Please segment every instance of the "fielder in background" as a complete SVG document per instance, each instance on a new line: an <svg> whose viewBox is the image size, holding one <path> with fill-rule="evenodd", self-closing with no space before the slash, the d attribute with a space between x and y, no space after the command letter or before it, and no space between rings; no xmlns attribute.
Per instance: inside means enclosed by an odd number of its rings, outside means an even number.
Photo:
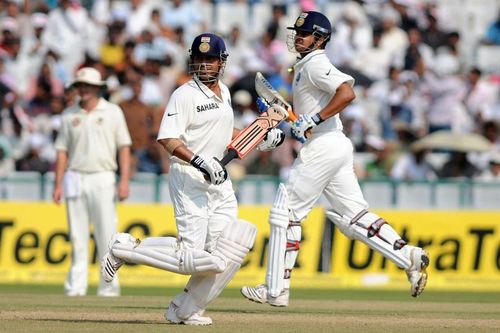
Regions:
<svg viewBox="0 0 500 333"><path fill-rule="evenodd" d="M224 70L228 54L223 39L213 34L205 33L196 37L192 43L190 54L189 72L194 75L192 79L174 91L165 110L157 139L170 155L169 188L174 207L178 237L153 237L140 241L128 234L117 234L110 241L109 252L103 260L102 275L110 282L124 262L142 264L177 273L192 275L183 292L172 300L164 316L170 323L195 325L212 325L212 319L203 315L208 304L216 298L234 276L255 241L256 229L251 223L237 219L237 201L227 171L220 161L230 141L239 131L233 127L234 119L229 90L219 79ZM283 141L283 133L276 129L268 132L267 138L259 144L259 149L272 149Z"/></svg>
<svg viewBox="0 0 500 333"><path fill-rule="evenodd" d="M405 270L411 286L411 296L417 296L423 291L427 281L426 267L430 264L428 253L421 248L408 245L384 219L368 210L368 205L363 196L353 169L353 147L350 141L343 133L339 113L356 97L352 88L354 81L352 77L341 72L331 64L325 53L324 49L331 37L332 29L329 21L322 13L312 11L301 13L293 27L289 27L292 31L287 43L290 51L299 53L300 57L294 67L293 94L293 108L300 116L292 125L292 136L304 143L295 161L286 184L280 184L269 218L270 232L266 284L255 287L242 287L241 292L247 299L276 306L288 306L291 273L297 257L301 239L301 223L307 216L322 193L329 203L326 214L332 221L347 237L360 240Z"/></svg>
<svg viewBox="0 0 500 333"><path fill-rule="evenodd" d="M100 97L101 90L105 84L101 79L101 75L96 69L88 67L77 71L75 80L72 85L78 92L80 100L63 112L62 125L55 143L57 153L53 199L58 205L64 195L66 203L70 239L72 246L72 263L65 285L65 293L69 296L82 296L87 293L88 277L88 256L89 224L94 223L94 237L100 259L106 254L108 240L116 233L117 219L115 204L115 196L120 200L127 199L129 191L130 147L131 141L122 109ZM120 296L118 281L108 284L101 278L97 292L98 296ZM116 159L117 153L120 172L120 179L117 189L115 173L118 167Z"/></svg>

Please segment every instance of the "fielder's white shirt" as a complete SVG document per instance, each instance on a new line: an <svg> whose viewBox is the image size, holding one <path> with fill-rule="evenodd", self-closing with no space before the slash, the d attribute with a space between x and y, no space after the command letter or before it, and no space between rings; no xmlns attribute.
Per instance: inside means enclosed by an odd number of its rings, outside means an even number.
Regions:
<svg viewBox="0 0 500 333"><path fill-rule="evenodd" d="M310 53L300 60L294 66L293 97L293 110L299 114L314 114L319 112L330 102L339 86L343 83L347 83L352 86L354 85L354 79L350 76L338 70L330 61L326 55L324 50L317 50ZM329 118L314 128L313 134L329 132L336 130L342 130L343 127L338 114Z"/></svg>
<svg viewBox="0 0 500 333"><path fill-rule="evenodd" d="M61 121L61 128L55 143L56 150L66 151L68 155L68 169L81 172L91 172L114 171L117 169L116 153L119 148L131 145L131 140L123 112L120 107L101 98L96 107L89 112L81 108L78 103L66 109L63 114Z"/></svg>
<svg viewBox="0 0 500 333"><path fill-rule="evenodd" d="M192 79L175 90L170 99L163 116L158 135L158 139L177 138L181 140L193 153L209 158L213 157L222 158L227 146L231 142L234 124L234 118L230 95L228 88L223 83L219 81L222 98L220 98L212 91L197 79ZM179 162L186 163L176 157L172 156L172 162Z"/></svg>

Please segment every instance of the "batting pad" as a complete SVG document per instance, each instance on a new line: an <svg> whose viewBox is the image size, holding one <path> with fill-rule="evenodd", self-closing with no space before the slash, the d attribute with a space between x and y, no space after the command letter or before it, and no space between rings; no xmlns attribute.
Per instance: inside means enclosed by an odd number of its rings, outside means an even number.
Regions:
<svg viewBox="0 0 500 333"><path fill-rule="evenodd" d="M270 215L269 219L270 227L270 235L268 247L268 264L266 276L266 283L268 287L268 293L273 297L279 296L284 288L285 262L285 256L287 245L287 230L289 222L288 209L288 198L285 185L280 183Z"/></svg>
<svg viewBox="0 0 500 333"><path fill-rule="evenodd" d="M145 240L135 248L129 244L116 243L113 247L113 255L127 262L132 263L141 264L181 274L190 274L204 272L221 272L225 270L226 266L225 260L219 256L213 255L203 250L189 249L182 248L178 243L176 239L172 237L156 237L154 238Z"/></svg>
<svg viewBox="0 0 500 333"><path fill-rule="evenodd" d="M186 286L187 291L184 298L177 298L183 302L175 313L182 319L187 319L193 314L204 310L208 304L216 298L227 285L239 269L249 251L253 246L257 232L257 228L252 224L246 221L239 220L229 224L223 232L217 243L216 250L213 252L223 255L227 263L226 269L222 272L217 274L201 274L193 275Z"/></svg>
<svg viewBox="0 0 500 333"><path fill-rule="evenodd" d="M297 258L301 240L302 228L300 222L293 225L289 225L287 231L287 239L285 256L284 263L284 272L283 289L290 289L291 272L295 265Z"/></svg>
<svg viewBox="0 0 500 333"><path fill-rule="evenodd" d="M344 235L351 239L359 240L364 243L373 250L378 252L396 264L399 268L409 269L411 262L404 254L401 250L394 250L393 245L377 236L368 237L368 231L361 224L351 224L351 219L345 216L342 216L332 211L327 211L326 214L329 219L335 224ZM383 226L387 226L390 227L390 234L392 237L395 233L398 239L400 239L399 235L387 224ZM376 216L376 219L372 219L371 223L375 221L380 217L372 213L368 213Z"/></svg>

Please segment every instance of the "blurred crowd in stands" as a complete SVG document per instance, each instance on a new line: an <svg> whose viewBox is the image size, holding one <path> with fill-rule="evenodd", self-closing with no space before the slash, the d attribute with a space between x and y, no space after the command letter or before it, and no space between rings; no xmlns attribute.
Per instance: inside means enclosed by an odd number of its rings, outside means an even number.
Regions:
<svg viewBox="0 0 500 333"><path fill-rule="evenodd" d="M41 173L52 171L55 159L54 140L59 127L61 112L78 99L70 83L77 68L91 65L101 72L107 83L105 97L122 107L132 136L135 172L168 173L168 158L155 140L164 109L173 90L190 78L186 72L189 46L196 33L210 30L223 35L228 47L229 57L223 81L231 88L237 127L242 128L256 117L254 78L256 71L263 72L281 93L291 99L291 68L296 58L286 48L286 26L292 25L300 10L322 10L334 4L336 10L328 12L335 30L326 51L333 64L356 79L357 100L341 114L346 132L356 148L356 171L361 179L433 180L439 178L459 177L485 179L500 179L500 74L497 68L480 68L474 52L482 45L500 48L500 14L486 25L482 35L464 42L455 17L438 0L272 1L132 0L128 1L100 0L17 1L1 0L0 9L0 177L16 171L37 171ZM286 142L273 152L255 152L245 160L232 163L230 172L236 180L247 174L261 174L285 177L300 144L288 137ZM489 152L440 151L446 158L430 159L429 150L413 148L415 141L439 129L463 133L475 133L486 138L492 144ZM213 22L224 22L224 17L215 18L217 6L244 8L253 18L253 28L235 23L223 31ZM231 22L248 22L247 18L232 17ZM493 11L499 12L498 2L494 2ZM481 1L467 0L481 6Z"/></svg>

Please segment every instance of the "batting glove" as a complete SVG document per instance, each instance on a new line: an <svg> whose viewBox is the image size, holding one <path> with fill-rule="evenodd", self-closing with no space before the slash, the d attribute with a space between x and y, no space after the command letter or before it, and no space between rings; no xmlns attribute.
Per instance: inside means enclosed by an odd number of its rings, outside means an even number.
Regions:
<svg viewBox="0 0 500 333"><path fill-rule="evenodd" d="M260 114L266 111L270 108L270 106L262 97L258 97L256 100L256 102L258 109L258 113Z"/></svg>
<svg viewBox="0 0 500 333"><path fill-rule="evenodd" d="M314 128L323 121L319 115L319 112L313 115L305 114L300 115L296 121L292 123L291 132L292 137L299 141L303 143L306 141L306 132Z"/></svg>
<svg viewBox="0 0 500 333"><path fill-rule="evenodd" d="M264 140L257 145L257 149L261 151L269 151L277 147L283 143L285 138L285 134L284 133L281 129L277 128L273 128L267 132L265 137Z"/></svg>
<svg viewBox="0 0 500 333"><path fill-rule="evenodd" d="M199 170L204 174L206 179L212 184L217 185L221 184L227 179L228 175L227 171L224 166L217 158L213 157L207 161L202 157L198 155L194 155L190 162L193 166Z"/></svg>

